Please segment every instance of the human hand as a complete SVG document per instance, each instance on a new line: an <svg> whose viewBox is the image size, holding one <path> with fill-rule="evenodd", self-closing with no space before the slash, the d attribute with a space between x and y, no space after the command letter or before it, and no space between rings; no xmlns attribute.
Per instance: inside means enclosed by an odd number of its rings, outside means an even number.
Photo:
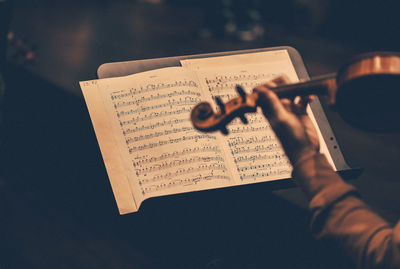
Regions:
<svg viewBox="0 0 400 269"><path fill-rule="evenodd" d="M280 140L283 147L292 164L294 164L301 159L311 155L313 155L319 151L319 141L317 133L311 120L306 113L307 104L312 100L311 96L296 98L295 100L285 99L279 99L275 93L268 88L276 87L276 86L289 83L288 77L282 76L258 86L253 90L259 93L259 104L261 107L264 115L268 120L276 134Z"/></svg>

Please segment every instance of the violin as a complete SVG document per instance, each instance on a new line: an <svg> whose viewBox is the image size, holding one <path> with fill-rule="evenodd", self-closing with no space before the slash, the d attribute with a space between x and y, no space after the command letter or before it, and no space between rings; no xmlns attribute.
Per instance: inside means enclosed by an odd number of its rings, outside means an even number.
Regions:
<svg viewBox="0 0 400 269"><path fill-rule="evenodd" d="M281 85L270 89L274 91L279 98L293 98L297 96L318 95L324 95L328 97L328 104L338 111L344 120L357 127L368 130L377 131L387 131L400 130L400 53L394 52L373 52L360 55L353 58L346 64L341 67L337 73L322 76L303 82ZM236 89L239 95L225 103L219 98L214 98L219 108L218 112L214 112L209 102L201 102L194 107L191 112L191 120L194 127L199 131L206 132L220 131L224 134L228 134L227 125L238 116L244 124L248 123L244 113L253 113L257 111L259 94L255 92L248 94L238 85Z"/></svg>

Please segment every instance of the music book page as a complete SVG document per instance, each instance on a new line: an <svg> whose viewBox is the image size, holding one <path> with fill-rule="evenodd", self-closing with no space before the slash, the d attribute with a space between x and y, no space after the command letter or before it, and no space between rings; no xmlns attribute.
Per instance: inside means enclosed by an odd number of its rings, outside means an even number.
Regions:
<svg viewBox="0 0 400 269"><path fill-rule="evenodd" d="M202 133L194 129L190 121L190 112L193 106L202 101L214 103L213 98L218 95L225 101L236 96L234 88L240 83L248 92L255 86L284 73L293 81L297 81L297 76L290 60L282 50L247 57L250 63L243 64L247 55L242 55L238 58L227 56L221 61L220 57L210 58L212 66L208 66L207 59L185 61L184 67L169 67L122 77L79 82L86 101L118 207L121 214L138 211L141 203L147 198L166 195L290 178L291 166L277 138L266 120L261 113L248 114L249 124L245 125L235 120L228 128L231 135L225 136L219 133Z"/></svg>

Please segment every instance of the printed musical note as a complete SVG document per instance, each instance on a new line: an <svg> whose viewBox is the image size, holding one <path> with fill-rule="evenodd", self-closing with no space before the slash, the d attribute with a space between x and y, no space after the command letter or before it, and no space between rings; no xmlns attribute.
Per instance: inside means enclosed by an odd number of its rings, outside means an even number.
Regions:
<svg viewBox="0 0 400 269"><path fill-rule="evenodd" d="M230 82L241 82L248 81L254 84L255 79L256 80L263 80L265 81L270 79L276 76L278 74L268 73L269 74L261 73L256 74L242 73L235 73L237 74L225 75L218 75L214 77L216 78L207 78L206 81L207 84L218 84Z"/></svg>
<svg viewBox="0 0 400 269"><path fill-rule="evenodd" d="M193 177L190 177L182 179L176 179L168 182L157 184L151 184L142 188L142 194L145 196L161 190L168 189L178 186L189 186L198 184L199 182L215 180L225 180L223 181L230 180L229 176L223 175L215 175L211 173L210 174L204 175L204 176L200 174Z"/></svg>
<svg viewBox="0 0 400 269"><path fill-rule="evenodd" d="M220 170L223 174L227 170L224 164L219 162L215 162L217 163L207 164L200 164L197 166L191 166L183 168L179 168L176 170L172 172L171 171L160 174L157 174L151 177L152 178L147 177L144 179L139 181L139 184L142 185L146 183L149 183L161 181L168 180L172 178L176 178L176 177L193 173L203 171L213 171Z"/></svg>
<svg viewBox="0 0 400 269"><path fill-rule="evenodd" d="M276 167L286 166L287 165L287 161L283 160L281 161L275 161L261 164L253 165L238 166L237 168L240 172L256 170L272 170Z"/></svg>
<svg viewBox="0 0 400 269"><path fill-rule="evenodd" d="M239 163L243 162L247 163L251 162L253 163L256 161L275 160L279 160L284 158L287 159L284 153L279 155L274 152L275 153L269 154L271 153L265 154L259 154L261 153L250 155L238 156L235 160L234 159L235 163Z"/></svg>
<svg viewBox="0 0 400 269"><path fill-rule="evenodd" d="M186 96L185 98L173 99L168 99L166 103L163 103L150 106L142 106L139 111L139 109L137 110L132 110L135 112L143 112L156 109L169 107L170 108L174 107L175 106L190 105L194 105L201 101L200 97L198 97ZM121 100L114 103L114 108L116 109L124 107L130 107L134 105L138 106L143 102L139 102L139 100L136 100L128 101ZM120 111L117 113L121 116L125 115L124 111Z"/></svg>
<svg viewBox="0 0 400 269"><path fill-rule="evenodd" d="M166 129L165 129L161 131L157 131L143 135L141 134L136 136L130 137L126 137L125 140L127 145L131 144L132 143L159 137L164 136L171 134L177 134L186 132L191 131L193 131L193 127L186 127L184 126L180 128Z"/></svg>
<svg viewBox="0 0 400 269"><path fill-rule="evenodd" d="M258 144L253 143L248 146L235 147L231 147L232 151L233 154L236 155L247 153L257 153L262 152L260 153L267 152L276 152L279 148L280 150L280 146L278 143Z"/></svg>
<svg viewBox="0 0 400 269"><path fill-rule="evenodd" d="M146 125L141 125L140 127L136 126L133 128L134 127L129 127L125 129L123 129L123 134L126 136L128 134L140 132L147 130L153 130L158 128L162 128L166 126L177 126L183 123L187 123L191 119L187 118L174 118L166 120L164 119L160 121Z"/></svg>
<svg viewBox="0 0 400 269"><path fill-rule="evenodd" d="M231 146L243 145L258 143L263 143L267 142L276 141L276 137L275 137L271 135L257 136L254 135L250 137L242 137L244 136L236 137L230 137L228 140L228 144Z"/></svg>
<svg viewBox="0 0 400 269"><path fill-rule="evenodd" d="M254 180L252 181L261 180L265 180L265 178L271 177L275 177L275 179L289 177L291 172L291 169L285 168L281 168L283 169L278 169L270 171L257 172L249 173L245 173L240 176L241 180L245 181L246 180ZM276 177L279 176L278 178Z"/></svg>
<svg viewBox="0 0 400 269"><path fill-rule="evenodd" d="M188 155L196 153L198 154L203 153L213 153L218 154L221 152L219 146L214 146L207 145L200 147L196 147L184 148L183 150L164 153L161 154L157 156L151 156L153 157L145 156L139 156L135 157L132 163L134 167L141 165L143 165L149 163L154 163L168 159L175 158L180 158L185 156Z"/></svg>
<svg viewBox="0 0 400 269"><path fill-rule="evenodd" d="M179 91L175 90L174 91L163 94L157 93L153 95L152 93L149 97L145 97L143 96L140 98L136 99L136 103L134 104L138 105L143 102L151 102L155 100L169 98L177 96L186 95L200 96L200 93L189 89L190 90L187 90L183 89ZM122 90L111 93L110 98L111 96L111 100L119 100L124 99L128 97L133 97L140 93L138 91L134 89L129 89L128 91L126 90Z"/></svg>
<svg viewBox="0 0 400 269"><path fill-rule="evenodd" d="M155 91L163 90L173 88L171 89L178 88L189 88L187 87L197 88L198 86L196 82L192 80L184 80L182 81L176 81L169 83L160 82L156 83L142 85L138 85L138 87L134 88L118 90L113 91L110 96L112 100L119 98L122 98L131 97Z"/></svg>
<svg viewBox="0 0 400 269"><path fill-rule="evenodd" d="M187 114L191 112L191 107L182 107L182 108L171 111L164 110L153 112L155 111L152 111L148 113L147 114L134 116L129 120L121 121L120 119L119 122L120 126L135 125L139 122L152 120L158 118L163 118L169 116L187 116Z"/></svg>
<svg viewBox="0 0 400 269"><path fill-rule="evenodd" d="M201 140L205 140L207 142L214 140L216 140L216 137L212 135L206 134L196 134L192 135L185 135L181 137L172 138L161 140L159 140L155 142L151 142L146 144L142 144L135 146L128 147L129 154L132 154L138 152L136 151L141 151L156 148L160 146L166 145L170 145L174 146L174 144L178 144L182 142L188 142L188 145L191 141L192 142L196 143Z"/></svg>
<svg viewBox="0 0 400 269"><path fill-rule="evenodd" d="M174 167L178 167L183 165L202 162L205 163L216 161L223 163L223 158L219 156L214 157L210 157L202 156L204 157L195 156L194 157L179 159L175 159L170 161L166 161L159 163L156 164L152 166L141 166L140 168L136 169L136 175L138 176L152 172L161 171L167 168Z"/></svg>

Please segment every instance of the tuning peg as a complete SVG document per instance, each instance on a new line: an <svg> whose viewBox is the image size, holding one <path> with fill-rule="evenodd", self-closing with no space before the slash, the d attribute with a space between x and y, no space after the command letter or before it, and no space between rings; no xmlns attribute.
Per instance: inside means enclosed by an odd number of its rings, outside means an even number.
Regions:
<svg viewBox="0 0 400 269"><path fill-rule="evenodd" d="M239 117L243 124L248 124L248 122L247 118L243 115L242 115Z"/></svg>
<svg viewBox="0 0 400 269"><path fill-rule="evenodd" d="M219 107L222 114L225 114L225 104L224 104L219 96L216 96L215 99L216 102Z"/></svg>
<svg viewBox="0 0 400 269"><path fill-rule="evenodd" d="M246 101L246 93L243 88L239 85L236 85L236 90L239 95L242 99L242 102L245 103Z"/></svg>
<svg viewBox="0 0 400 269"><path fill-rule="evenodd" d="M229 132L226 127L226 126L222 127L221 126L220 131L223 133L221 134L228 135L229 133Z"/></svg>

